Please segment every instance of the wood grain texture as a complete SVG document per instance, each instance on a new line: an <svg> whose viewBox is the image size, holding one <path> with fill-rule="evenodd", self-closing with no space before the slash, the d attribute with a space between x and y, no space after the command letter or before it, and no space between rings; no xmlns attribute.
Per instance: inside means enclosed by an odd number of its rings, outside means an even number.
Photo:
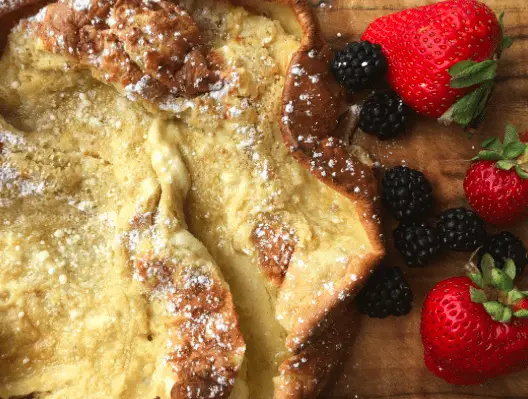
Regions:
<svg viewBox="0 0 528 399"><path fill-rule="evenodd" d="M528 372L507 376L476 387L455 387L444 382L430 373L424 366L423 351L419 334L420 312L425 295L436 283L445 278L462 274L461 268L468 255L446 252L427 269L410 269L404 265L392 242L392 231L395 225L389 216L385 215L385 234L389 251L384 262L389 265L399 265L406 274L415 294L414 309L408 317L374 320L360 316L354 328L356 337L346 344L350 352L342 368L323 394L323 398L352 398L365 399L386 398L409 399L455 399L528 398ZM432 121L417 117L408 133L394 142L381 143L359 131L353 140L368 149L383 166L405 163L423 171L434 184L436 208L432 215L450 207L466 205L463 193L462 181L470 159L483 139L503 132L507 122L513 122L520 130L528 130L528 2L524 0L485 0L497 13L505 9L507 33L515 38L514 46L505 53L501 63L497 87L489 109L489 117L485 124L471 140L459 127L443 127ZM430 0L331 0L324 2L313 0L328 41L336 48L343 47L346 42L358 39L370 21L380 16L409 7L434 3ZM520 235L528 246L528 223L509 229ZM528 284L528 276L523 281Z"/></svg>

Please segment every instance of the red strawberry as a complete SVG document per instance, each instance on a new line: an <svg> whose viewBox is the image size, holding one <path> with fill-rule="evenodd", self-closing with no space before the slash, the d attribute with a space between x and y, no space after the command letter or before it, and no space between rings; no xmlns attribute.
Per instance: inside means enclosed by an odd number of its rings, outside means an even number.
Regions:
<svg viewBox="0 0 528 399"><path fill-rule="evenodd" d="M504 144L497 139L486 140L483 144L484 150L479 153L466 175L464 182L464 188L468 202L476 213L487 222L499 226L507 226L521 221L528 216L528 146L521 142L515 128L510 125L507 129Z"/></svg>
<svg viewBox="0 0 528 399"><path fill-rule="evenodd" d="M439 283L427 296L422 310L421 331L425 363L430 371L450 383L460 385L470 385L482 383L489 379L528 368L528 321L526 313L513 312L510 306L510 301L526 301L525 295L513 287L513 280L505 272L489 267L489 285L485 285L483 277L477 273L472 274L473 281L467 277L450 278ZM494 263L490 256L486 254L486 262ZM479 289L478 282L485 290Z"/></svg>
<svg viewBox="0 0 528 399"><path fill-rule="evenodd" d="M484 4L475 0L449 0L443 2L407 10L377 19L369 25L362 38L376 44L380 44L389 64L388 81L403 100L417 112L432 117L439 118L443 116L442 121L448 123L454 121L467 127L471 122L481 120L493 86L493 80L496 74L498 55L512 44L512 39L503 36L502 15L499 21L490 9Z"/></svg>

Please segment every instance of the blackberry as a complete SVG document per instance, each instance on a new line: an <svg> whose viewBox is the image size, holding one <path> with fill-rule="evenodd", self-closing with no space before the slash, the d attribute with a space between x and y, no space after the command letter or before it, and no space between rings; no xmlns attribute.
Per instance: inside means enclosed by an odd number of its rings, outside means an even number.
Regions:
<svg viewBox="0 0 528 399"><path fill-rule="evenodd" d="M432 186L422 173L416 170L403 166L397 166L387 171L382 181L383 191L383 200L385 205L393 216L397 219L402 221L419 220L429 211L432 206Z"/></svg>
<svg viewBox="0 0 528 399"><path fill-rule="evenodd" d="M439 220L436 225L442 244L448 248L457 251L473 251L483 244L487 236L484 223L474 212L466 208L461 207L450 209L442 213Z"/></svg>
<svg viewBox="0 0 528 399"><path fill-rule="evenodd" d="M388 92L373 93L368 97L361 110L359 118L359 127L366 133L375 135L381 140L386 140L394 138L405 131L407 123L411 110L396 93L388 91Z"/></svg>
<svg viewBox="0 0 528 399"><path fill-rule="evenodd" d="M372 44L367 40L362 42L352 42L346 45L343 51L337 52L332 63L332 69L337 79L349 92L353 93L371 87L378 81L383 79L388 67L386 59L381 50L381 46L377 44Z"/></svg>
<svg viewBox="0 0 528 399"><path fill-rule="evenodd" d="M425 266L437 253L441 249L440 241L436 229L429 227L423 223L401 223L393 232L396 247L402 255L407 265L411 267Z"/></svg>
<svg viewBox="0 0 528 399"><path fill-rule="evenodd" d="M357 298L357 304L360 312L374 318L385 318L390 315L399 316L405 315L409 313L412 307L413 295L412 290L398 267L383 267L374 271L367 282L365 286L360 292Z"/></svg>
<svg viewBox="0 0 528 399"><path fill-rule="evenodd" d="M513 260L516 266L518 276L523 272L524 268L528 262L528 256L527 251L522 241L510 232L505 231L489 237L479 251L479 265L484 254L489 254L494 258L496 267L503 268L504 264L507 259Z"/></svg>

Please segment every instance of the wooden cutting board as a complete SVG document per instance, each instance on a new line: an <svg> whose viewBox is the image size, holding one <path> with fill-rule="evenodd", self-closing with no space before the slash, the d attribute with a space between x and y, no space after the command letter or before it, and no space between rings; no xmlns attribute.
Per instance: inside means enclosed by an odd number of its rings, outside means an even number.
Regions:
<svg viewBox="0 0 528 399"><path fill-rule="evenodd" d="M424 366L423 351L419 334L420 312L425 294L438 282L448 277L462 274L462 265L469 255L446 252L427 269L409 269L402 261L392 242L392 231L395 225L389 216L385 215L385 233L389 251L384 262L388 265L399 265L405 273L413 290L415 298L413 311L409 316L382 320L359 317L354 328L355 337L346 344L350 352L341 370L323 394L322 398L400 398L411 399L434 398L457 399L482 398L528 398L528 371L498 379L476 387L458 387L447 384L430 373ZM489 108L489 116L483 127L470 139L460 127L442 127L434 121L416 117L411 129L405 136L390 143L381 142L358 131L354 139L372 153L384 167L403 163L423 171L433 184L436 203L436 212L452 207L467 205L463 194L462 181L470 159L484 138L503 133L507 121L513 123L521 130L528 130L528 2L524 0L483 0L498 13L504 9L507 34L515 39L514 46L505 53L501 62L497 87ZM321 2L313 1L328 41L336 48L342 48L347 42L358 39L369 23L377 17L407 8L433 3L429 0L330 0ZM528 247L528 223L509 230L521 235ZM523 280L528 286L528 268Z"/></svg>

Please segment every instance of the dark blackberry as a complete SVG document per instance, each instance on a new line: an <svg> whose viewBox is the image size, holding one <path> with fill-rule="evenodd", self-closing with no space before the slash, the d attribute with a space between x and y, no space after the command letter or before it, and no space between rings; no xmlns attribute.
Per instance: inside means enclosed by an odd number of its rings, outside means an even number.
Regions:
<svg viewBox="0 0 528 399"><path fill-rule="evenodd" d="M489 254L494 258L496 267L503 268L504 264L507 259L513 260L516 266L518 276L523 272L524 268L528 262L528 256L527 251L522 241L510 232L505 231L489 237L479 251L479 265L484 254Z"/></svg>
<svg viewBox="0 0 528 399"><path fill-rule="evenodd" d="M372 87L374 83L383 79L388 68L386 59L381 50L381 46L377 44L372 44L366 40L362 42L352 42L346 45L343 51L338 51L335 56L332 65L332 69L338 81L351 93Z"/></svg>
<svg viewBox="0 0 528 399"><path fill-rule="evenodd" d="M422 219L432 206L432 186L422 173L416 170L403 166L397 166L387 171L382 181L383 191L383 200L386 207L396 219L403 221L417 220Z"/></svg>
<svg viewBox="0 0 528 399"><path fill-rule="evenodd" d="M375 135L381 140L386 140L394 138L405 131L408 119L411 113L410 109L396 93L388 91L388 92L373 93L368 97L361 110L359 118L359 128L366 133Z"/></svg>
<svg viewBox="0 0 528 399"><path fill-rule="evenodd" d="M483 244L487 236L484 223L474 212L466 208L461 207L450 209L442 213L439 220L436 225L440 239L443 245L450 249L457 251L473 251Z"/></svg>
<svg viewBox="0 0 528 399"><path fill-rule="evenodd" d="M398 267L381 267L374 271L367 282L365 286L360 292L357 298L357 304L360 312L374 318L385 318L390 315L399 316L405 315L409 313L412 307L413 295L412 290Z"/></svg>
<svg viewBox="0 0 528 399"><path fill-rule="evenodd" d="M429 261L435 256L440 249L440 241L436 229L429 227L423 223L401 223L393 232L396 247L402 255L407 265L411 267L426 266Z"/></svg>

